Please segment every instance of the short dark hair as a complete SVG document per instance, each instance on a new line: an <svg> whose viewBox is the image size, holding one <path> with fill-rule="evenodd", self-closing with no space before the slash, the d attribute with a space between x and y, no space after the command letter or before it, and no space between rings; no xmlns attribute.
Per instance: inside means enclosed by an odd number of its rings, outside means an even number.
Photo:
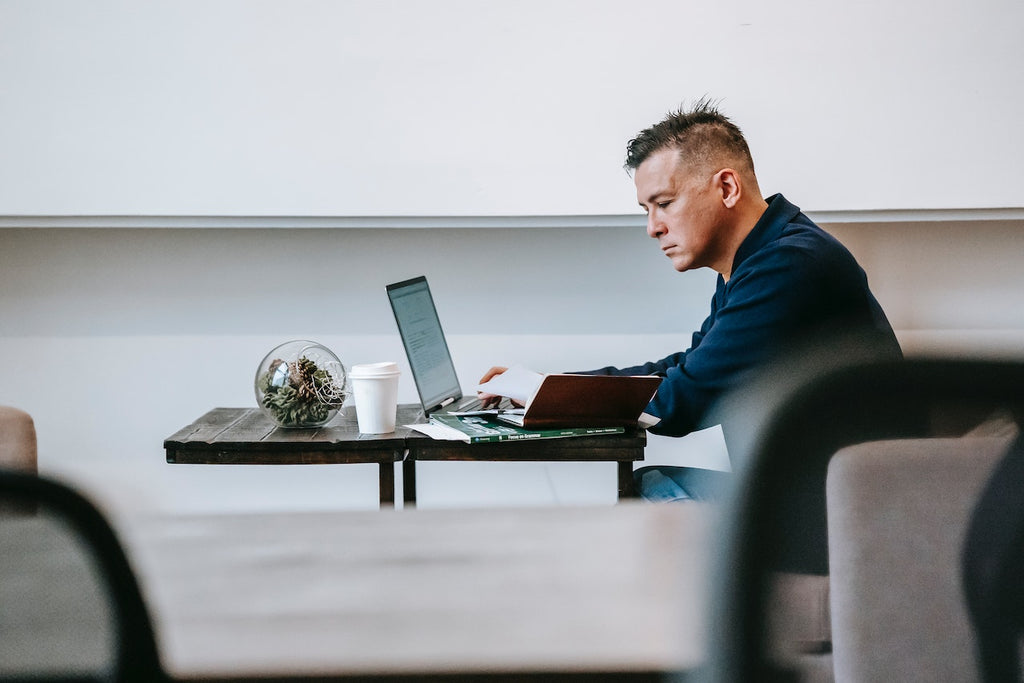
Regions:
<svg viewBox="0 0 1024 683"><path fill-rule="evenodd" d="M719 163L724 159L732 163L743 163L753 174L753 162L747 143L740 128L719 111L716 103L705 97L700 99L689 110L682 107L670 113L660 122L642 131L627 144L625 167L631 173L653 154L667 148L677 148L686 164L697 167Z"/></svg>

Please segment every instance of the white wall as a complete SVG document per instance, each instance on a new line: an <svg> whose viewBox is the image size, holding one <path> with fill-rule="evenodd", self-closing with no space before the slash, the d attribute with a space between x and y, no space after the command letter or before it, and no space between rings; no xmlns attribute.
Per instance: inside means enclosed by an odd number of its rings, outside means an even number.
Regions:
<svg viewBox="0 0 1024 683"><path fill-rule="evenodd" d="M1024 59L1024 5L1017 0L867 0L852 2L738 0L726 6L690 0L520 0L496 4L467 0L156 0L3 0L0 11L0 215L253 215L314 216L624 214L634 212L633 197L620 191L623 142L685 99L717 97L748 133L766 193L785 189L812 210L1021 207L1018 173L1024 138L1016 133L1024 116L1024 93L1016 86Z"/></svg>

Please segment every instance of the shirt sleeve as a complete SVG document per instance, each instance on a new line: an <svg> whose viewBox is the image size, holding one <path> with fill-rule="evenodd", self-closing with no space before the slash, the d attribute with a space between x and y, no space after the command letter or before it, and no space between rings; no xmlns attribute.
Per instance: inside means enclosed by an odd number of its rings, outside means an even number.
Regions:
<svg viewBox="0 0 1024 683"><path fill-rule="evenodd" d="M689 350L675 353L660 360L648 362L636 366L622 367L608 366L594 370L576 372L571 374L619 375L626 376L647 375L666 376L670 368L684 364L686 356L695 347L699 345L704 333L704 328L709 327L713 317L709 316L702 327L702 331L694 332Z"/></svg>
<svg viewBox="0 0 1024 683"><path fill-rule="evenodd" d="M706 411L722 393L740 382L744 376L780 350L799 328L820 323L830 315L829 306L837 303L837 282L846 278L840 273L827 274L830 266L813 254L800 249L777 249L752 256L744 266L725 286L718 309L713 305L711 314L687 351L674 354L659 361L626 368L603 368L594 372L602 374L657 374L664 378L647 411L662 419L651 431L663 435L682 436L697 429Z"/></svg>

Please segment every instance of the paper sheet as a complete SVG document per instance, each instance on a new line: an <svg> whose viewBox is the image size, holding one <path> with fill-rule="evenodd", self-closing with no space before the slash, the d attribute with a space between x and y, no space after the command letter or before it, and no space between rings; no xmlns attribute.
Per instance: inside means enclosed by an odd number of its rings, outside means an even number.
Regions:
<svg viewBox="0 0 1024 683"><path fill-rule="evenodd" d="M416 424L404 425L408 428L418 431L434 439L439 440L466 441L467 439L464 434L444 425L432 423L418 423Z"/></svg>
<svg viewBox="0 0 1024 683"><path fill-rule="evenodd" d="M527 404L543 380L544 375L520 366L512 366L505 372L492 378L488 382L478 385L477 391L507 397L521 404Z"/></svg>

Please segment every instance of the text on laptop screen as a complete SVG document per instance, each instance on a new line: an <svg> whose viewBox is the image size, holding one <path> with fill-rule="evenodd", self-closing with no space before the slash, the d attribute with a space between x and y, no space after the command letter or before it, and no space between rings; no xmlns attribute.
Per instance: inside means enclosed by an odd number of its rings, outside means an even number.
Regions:
<svg viewBox="0 0 1024 683"><path fill-rule="evenodd" d="M410 365L423 406L437 406L443 399L461 395L461 390L429 288L425 278L417 278L388 288L388 293Z"/></svg>

